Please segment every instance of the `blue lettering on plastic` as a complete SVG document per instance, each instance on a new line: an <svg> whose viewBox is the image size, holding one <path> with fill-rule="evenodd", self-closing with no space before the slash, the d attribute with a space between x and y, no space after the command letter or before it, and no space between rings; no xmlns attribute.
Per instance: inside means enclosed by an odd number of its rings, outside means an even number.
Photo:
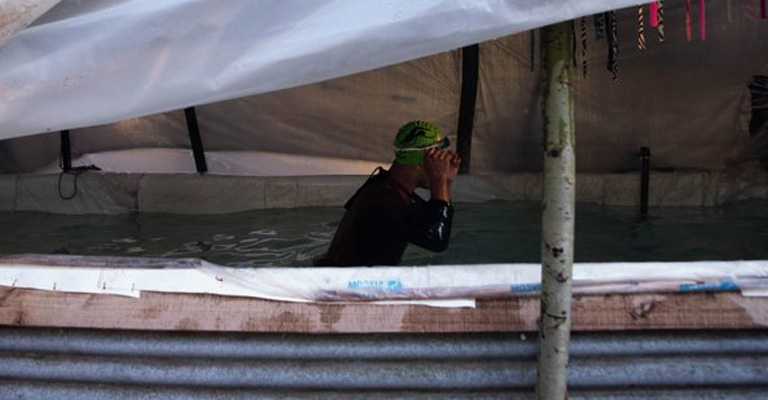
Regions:
<svg viewBox="0 0 768 400"><path fill-rule="evenodd" d="M705 291L703 292L726 291L739 291L740 289L736 283L729 279L725 279L718 282L711 282L689 283L679 285L679 292L698 292Z"/></svg>
<svg viewBox="0 0 768 400"><path fill-rule="evenodd" d="M402 290L404 286L400 280L396 278L391 278L386 280L352 280L348 282L347 287L350 290L381 290L398 291Z"/></svg>
<svg viewBox="0 0 768 400"><path fill-rule="evenodd" d="M384 281L376 280L353 280L348 282L348 289L356 290L363 289L375 289L380 288L384 285Z"/></svg>
<svg viewBox="0 0 768 400"><path fill-rule="evenodd" d="M515 284L510 287L511 292L523 293L538 292L542 289L540 284Z"/></svg>
<svg viewBox="0 0 768 400"><path fill-rule="evenodd" d="M389 279L387 282L387 288L390 290L397 291L402 290L403 286L401 281L398 279L392 278L394 279Z"/></svg>

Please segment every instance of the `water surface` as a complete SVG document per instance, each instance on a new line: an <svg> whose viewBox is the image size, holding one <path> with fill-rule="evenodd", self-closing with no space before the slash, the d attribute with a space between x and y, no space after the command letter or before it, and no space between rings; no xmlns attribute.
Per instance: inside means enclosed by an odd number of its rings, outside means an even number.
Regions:
<svg viewBox="0 0 768 400"><path fill-rule="evenodd" d="M195 257L226 265L239 266L306 266L326 250L342 213L341 207L259 211L222 215L133 214L114 216L74 216L27 212L0 212L0 254L24 253L178 257ZM768 201L749 201L716 208L678 207L651 209L648 220L639 221L636 208L581 204L577 207L576 240L576 261L667 261L768 259ZM484 203L457 204L451 245L445 253L434 254L414 246L408 248L402 263L412 265L538 262L540 249L540 203L493 201Z"/></svg>

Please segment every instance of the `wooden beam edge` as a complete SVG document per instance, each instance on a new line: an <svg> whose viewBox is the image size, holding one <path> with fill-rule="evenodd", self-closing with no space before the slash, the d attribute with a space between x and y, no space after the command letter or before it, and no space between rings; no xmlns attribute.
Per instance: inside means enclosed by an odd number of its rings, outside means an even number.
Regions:
<svg viewBox="0 0 768 400"><path fill-rule="evenodd" d="M181 331L219 331L305 333L380 333L389 332L418 333L461 332L532 332L538 329L539 297L527 297L478 301L477 308L448 309L414 305L337 304L318 304L279 302L259 299L197 294L176 294L144 292L140 299L107 295L84 294L13 288L0 286L0 325L38 327ZM690 293L686 294L637 294L574 296L572 331L668 330L673 329L768 329L768 298L745 297L738 293Z"/></svg>

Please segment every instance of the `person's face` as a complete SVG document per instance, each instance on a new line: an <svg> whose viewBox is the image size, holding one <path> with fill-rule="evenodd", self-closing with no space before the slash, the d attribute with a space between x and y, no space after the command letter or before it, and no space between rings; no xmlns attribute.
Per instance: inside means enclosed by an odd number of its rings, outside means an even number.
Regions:
<svg viewBox="0 0 768 400"><path fill-rule="evenodd" d="M417 187L428 189L430 188L430 181L428 176L423 166L424 165L419 165L418 168L418 174L419 172L417 183Z"/></svg>

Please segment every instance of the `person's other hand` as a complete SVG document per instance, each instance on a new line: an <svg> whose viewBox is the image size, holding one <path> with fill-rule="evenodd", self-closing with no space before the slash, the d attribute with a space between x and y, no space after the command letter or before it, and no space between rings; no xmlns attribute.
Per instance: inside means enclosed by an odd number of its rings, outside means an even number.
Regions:
<svg viewBox="0 0 768 400"><path fill-rule="evenodd" d="M454 178L458 173L458 171L461 164L462 159L457 155L459 154L451 153L451 162L452 168L455 168L454 174Z"/></svg>

